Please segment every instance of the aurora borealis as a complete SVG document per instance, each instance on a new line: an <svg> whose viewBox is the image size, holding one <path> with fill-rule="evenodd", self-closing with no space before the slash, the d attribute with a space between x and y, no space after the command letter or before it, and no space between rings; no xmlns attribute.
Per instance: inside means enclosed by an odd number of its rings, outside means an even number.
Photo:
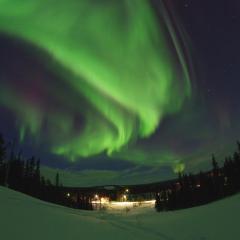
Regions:
<svg viewBox="0 0 240 240"><path fill-rule="evenodd" d="M93 106L91 110L81 110L75 100L70 100L77 105L69 112L64 109L57 111L48 111L44 105L40 107L41 102L45 100L40 94L36 102L32 101L32 96L25 95L20 98L24 107L33 118L23 120L21 129L28 129L37 136L41 130L43 118L49 118L53 120L54 124L59 126L60 138L68 138L64 142L54 147L53 151L58 154L62 154L72 159L78 156L87 156L99 153L105 150L109 153L118 150L133 139L140 137L147 137L155 131L164 115L179 110L185 97L190 95L190 81L181 50L177 44L173 45L176 49L170 49L170 36L163 26L167 22L158 24L155 16L147 1L107 1L100 5L94 1L78 1L62 2L56 6L55 1L25 1L26 6L20 6L13 1L2 3L1 12L1 29L5 32L28 41L44 50L72 74L67 74L61 78L71 86ZM85 125L82 131L69 139L69 135L73 132L73 124L75 115L79 113L84 115ZM13 94L13 100L6 100L7 105L16 105L19 97ZM57 90L49 92L59 98ZM9 13L16 9L13 16ZM37 89L32 90L33 94L36 94ZM48 12L44 11L48 5ZM7 21L8 17L11 17L11 21ZM12 93L7 93L7 98Z"/></svg>
<svg viewBox="0 0 240 240"><path fill-rule="evenodd" d="M202 90L210 95L209 88L204 89L203 77L199 75L195 77L194 73L199 66L191 46L197 45L185 25L184 19L176 15L181 15L180 3L173 1L125 0L80 0L57 1L53 0L27 0L23 2L16 0L0 0L0 30L5 51L1 58L0 77L0 107L8 111L15 120L13 125L17 132L16 136L20 144L26 145L26 142L32 141L39 151L44 144L44 151L67 162L93 162L100 165L103 157L107 161L126 161L136 165L157 166L171 166L175 172L184 169L186 163L197 164L198 160L192 163L190 159L202 159L203 152L212 151L208 144L220 129L215 125L215 112L217 111L220 127L225 134L232 124L226 107L227 103L215 105L215 101L206 99ZM220 144L227 143L220 138ZM194 143L198 145L196 152Z"/></svg>

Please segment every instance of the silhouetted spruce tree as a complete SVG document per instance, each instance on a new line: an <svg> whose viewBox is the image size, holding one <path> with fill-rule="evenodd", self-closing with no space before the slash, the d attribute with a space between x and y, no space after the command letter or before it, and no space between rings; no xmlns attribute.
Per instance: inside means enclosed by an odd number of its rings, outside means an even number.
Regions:
<svg viewBox="0 0 240 240"><path fill-rule="evenodd" d="M214 176L218 176L219 172L219 167L214 154L212 156L212 160L213 174Z"/></svg>
<svg viewBox="0 0 240 240"><path fill-rule="evenodd" d="M30 165L29 161L30 162L28 158L25 162L24 173L24 191L25 193L29 193L29 189L30 189L29 185L30 179Z"/></svg>
<svg viewBox="0 0 240 240"><path fill-rule="evenodd" d="M19 151L19 152L15 160L15 178L14 176L15 182L15 189L19 191L22 191L23 189L24 170L24 162L22 156L22 151Z"/></svg>
<svg viewBox="0 0 240 240"><path fill-rule="evenodd" d="M15 189L15 185L16 179L15 181L16 167L16 157L13 151L11 151L10 160L8 161L7 178L8 187Z"/></svg>
<svg viewBox="0 0 240 240"><path fill-rule="evenodd" d="M234 167L232 171L234 173L232 173L233 175L234 187L236 191L239 190L240 186L240 157L238 152L234 152L233 157L233 163Z"/></svg>
<svg viewBox="0 0 240 240"><path fill-rule="evenodd" d="M235 189L234 176L233 178L234 172L234 165L231 157L226 157L225 160L223 170L225 177L225 182L226 186L225 184L226 194L228 195L234 193Z"/></svg>
<svg viewBox="0 0 240 240"><path fill-rule="evenodd" d="M238 184L237 187L239 191L240 189L240 142L238 141L237 140L237 145L238 149L237 154L238 155L236 160L235 158L235 162L237 171L238 181L237 179Z"/></svg>
<svg viewBox="0 0 240 240"><path fill-rule="evenodd" d="M40 179L40 196L39 197L43 200L47 200L46 197L46 182L44 176L41 176Z"/></svg>
<svg viewBox="0 0 240 240"><path fill-rule="evenodd" d="M51 187L52 187L52 184L50 180L48 178L46 181L46 186Z"/></svg>
<svg viewBox="0 0 240 240"><path fill-rule="evenodd" d="M212 196L214 199L218 197L219 193L219 167L214 154L212 156L212 168L213 166L212 175L212 188L213 196Z"/></svg>
<svg viewBox="0 0 240 240"><path fill-rule="evenodd" d="M57 171L55 178L55 186L54 190L55 194L54 193L55 200L57 203L61 202L61 195L59 186L60 186L59 174Z"/></svg>
<svg viewBox="0 0 240 240"><path fill-rule="evenodd" d="M30 179L29 186L30 194L33 195L34 195L35 191L35 184L34 180L35 170L36 165L35 162L35 158L33 155L31 159L30 158L29 171L29 181Z"/></svg>
<svg viewBox="0 0 240 240"><path fill-rule="evenodd" d="M34 192L33 194L38 197L40 194L40 186L41 182L40 175L40 159L38 159L35 164L35 168L33 176L33 183L34 187L33 185Z"/></svg>
<svg viewBox="0 0 240 240"><path fill-rule="evenodd" d="M38 159L36 163L35 178L36 183L39 188L40 186L41 179L40 172L40 159Z"/></svg>
<svg viewBox="0 0 240 240"><path fill-rule="evenodd" d="M55 185L58 189L59 185L59 173L57 171L55 179Z"/></svg>
<svg viewBox="0 0 240 240"><path fill-rule="evenodd" d="M168 196L168 209L171 210L177 209L177 194L176 185L172 184L171 187L171 191Z"/></svg>
<svg viewBox="0 0 240 240"><path fill-rule="evenodd" d="M190 185L189 176L186 174L184 174L183 177L183 203L184 207L190 207L191 205L191 192Z"/></svg>
<svg viewBox="0 0 240 240"><path fill-rule="evenodd" d="M24 163L22 159L21 152L18 152L20 153L16 156L15 154L12 154L11 161L8 162L9 167L8 174L8 181L9 187L19 191L23 191L23 187L24 169Z"/></svg>
<svg viewBox="0 0 240 240"><path fill-rule="evenodd" d="M2 135L0 133L0 185L4 185L5 176L6 164L4 161L5 161L6 155L6 149L5 142Z"/></svg>
<svg viewBox="0 0 240 240"><path fill-rule="evenodd" d="M35 159L33 155L31 159L30 158L29 169L29 178L32 180L34 176L35 170Z"/></svg>
<svg viewBox="0 0 240 240"><path fill-rule="evenodd" d="M203 204L208 202L208 199L207 198L209 193L208 192L208 185L207 187L208 182L208 178L207 174L202 172L203 171L200 171L199 176L199 180L200 188L198 188L198 196L199 202Z"/></svg>
<svg viewBox="0 0 240 240"><path fill-rule="evenodd" d="M238 152L240 155L240 141L237 141Z"/></svg>
<svg viewBox="0 0 240 240"><path fill-rule="evenodd" d="M6 149L5 142L2 135L0 133L0 165L3 164L4 159L5 161L6 153Z"/></svg>

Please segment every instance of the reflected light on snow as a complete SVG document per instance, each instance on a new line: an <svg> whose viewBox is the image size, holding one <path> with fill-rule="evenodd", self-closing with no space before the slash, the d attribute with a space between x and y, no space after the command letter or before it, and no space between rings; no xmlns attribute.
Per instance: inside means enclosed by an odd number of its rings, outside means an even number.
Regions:
<svg viewBox="0 0 240 240"><path fill-rule="evenodd" d="M155 204L155 200L141 201L121 201L123 202L117 201L101 201L97 200L99 201L92 201L93 204L101 204L108 209L111 210L111 209L120 210L127 208L131 208L143 206L148 207L153 207Z"/></svg>

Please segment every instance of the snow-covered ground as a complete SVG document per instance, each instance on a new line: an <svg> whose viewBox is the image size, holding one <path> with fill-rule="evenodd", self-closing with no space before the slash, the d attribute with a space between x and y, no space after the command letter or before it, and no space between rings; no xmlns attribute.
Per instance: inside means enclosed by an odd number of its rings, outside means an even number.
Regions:
<svg viewBox="0 0 240 240"><path fill-rule="evenodd" d="M240 219L240 194L233 197L200 207L172 212L156 213L153 208L147 207L134 208L128 212L126 211L83 211L71 209L56 205L47 203L8 189L0 187L0 240L74 240L81 239L112 240L141 239L148 240L152 239L165 240L236 240L240 239L240 229L239 225Z"/></svg>

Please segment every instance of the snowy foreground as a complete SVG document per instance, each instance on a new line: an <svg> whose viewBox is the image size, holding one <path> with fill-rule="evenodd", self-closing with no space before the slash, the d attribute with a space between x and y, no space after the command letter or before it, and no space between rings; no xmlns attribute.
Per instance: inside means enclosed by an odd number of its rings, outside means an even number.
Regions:
<svg viewBox="0 0 240 240"><path fill-rule="evenodd" d="M153 208L147 207L134 208L128 212L124 211L96 211L90 212L71 209L37 200L20 193L1 187L0 188L0 239L5 240L72 240L83 239L110 240L142 239L147 240L151 239L168 240L229 240L240 239L240 195L235 196L218 202L200 207L172 212L156 213Z"/></svg>

